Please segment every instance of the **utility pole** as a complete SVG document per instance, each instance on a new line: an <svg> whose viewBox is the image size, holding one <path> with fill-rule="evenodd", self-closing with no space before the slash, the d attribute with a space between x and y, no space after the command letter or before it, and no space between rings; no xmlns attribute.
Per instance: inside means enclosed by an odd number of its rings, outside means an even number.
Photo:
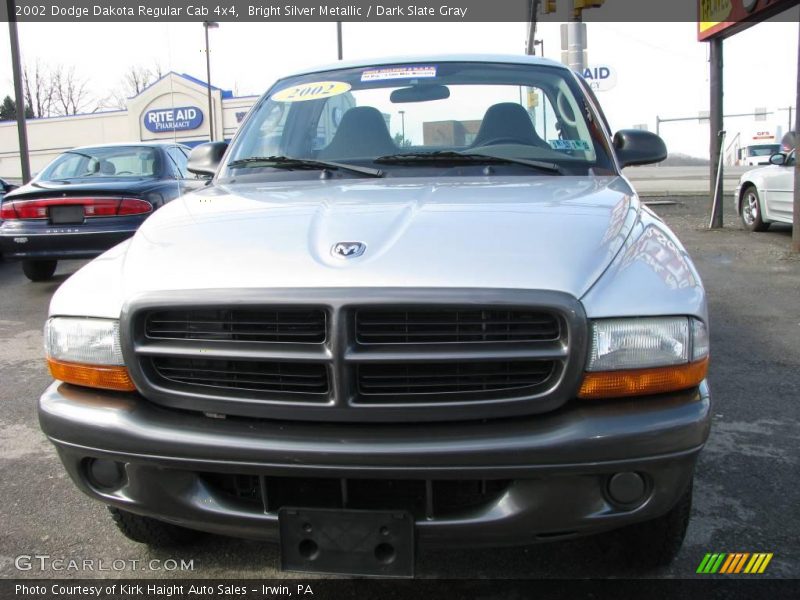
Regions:
<svg viewBox="0 0 800 600"><path fill-rule="evenodd" d="M535 45L536 43L535 38L537 26L537 17L540 1L541 0L530 0L528 17L529 27L526 45L526 55L535 55ZM549 2L545 1L545 10L548 9Z"/></svg>
<svg viewBox="0 0 800 600"><path fill-rule="evenodd" d="M22 74L17 25L15 17L15 1L7 0L6 4L8 13L11 53L12 60L13 80L15 92L16 114L20 156L21 171L23 184L28 182L31 178L29 153L26 124L25 111L26 107L23 93Z"/></svg>
<svg viewBox="0 0 800 600"><path fill-rule="evenodd" d="M218 22L208 21L204 21L206 53L207 71L207 89L208 109L209 131L209 141L214 142L214 124L213 111L212 94L211 81L210 62L209 39L209 28L218 28L219 26Z"/></svg>
<svg viewBox="0 0 800 600"><path fill-rule="evenodd" d="M586 28L586 24L582 22L582 15L580 11L575 10L572 15L569 22L562 26L562 47L565 51L566 59L565 64L572 70L579 73L583 73L586 66L586 47L587 41Z"/></svg>
<svg viewBox="0 0 800 600"><path fill-rule="evenodd" d="M583 21L583 11L588 9L601 7L606 0L571 0L572 8L569 22L561 26L562 46L562 63L566 64L572 70L581 74L585 71L587 64L587 32L586 25Z"/></svg>

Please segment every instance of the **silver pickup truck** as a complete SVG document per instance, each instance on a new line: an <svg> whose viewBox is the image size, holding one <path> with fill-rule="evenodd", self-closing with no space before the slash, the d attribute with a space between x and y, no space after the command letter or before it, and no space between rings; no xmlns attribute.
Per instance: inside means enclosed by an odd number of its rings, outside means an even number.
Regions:
<svg viewBox="0 0 800 600"><path fill-rule="evenodd" d="M646 565L667 564L680 548L689 519L695 462L709 434L708 325L705 292L691 260L668 227L641 202L620 168L661 161L667 154L661 139L642 130L612 132L593 94L580 77L556 62L521 56L450 56L335 64L281 78L253 107L230 146L218 141L194 149L189 170L210 177L207 186L170 203L146 220L135 236L83 267L55 292L45 330L46 355L55 381L39 399L40 422L77 487L108 506L117 525L131 539L153 545L176 544L208 532L280 542L284 570L411 576L419 546L498 546L568 538L605 531L628 555Z"/></svg>

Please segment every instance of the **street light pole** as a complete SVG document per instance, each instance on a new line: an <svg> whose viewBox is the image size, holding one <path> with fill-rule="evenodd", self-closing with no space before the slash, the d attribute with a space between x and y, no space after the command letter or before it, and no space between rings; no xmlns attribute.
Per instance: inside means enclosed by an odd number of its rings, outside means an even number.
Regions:
<svg viewBox="0 0 800 600"><path fill-rule="evenodd" d="M400 109L399 113L401 117L401 131L402 139L401 141L402 147L405 147L405 118L404 120L405 111Z"/></svg>
<svg viewBox="0 0 800 600"><path fill-rule="evenodd" d="M342 30L342 24L341 20L336 22L337 28L337 40L338 60L343 60L343 53Z"/></svg>
<svg viewBox="0 0 800 600"><path fill-rule="evenodd" d="M209 138L210 143L214 141L214 127L213 110L211 84L210 62L209 41L209 28L218 28L219 26L218 22L208 21L204 21L203 24L205 31L206 60L207 64L207 84L208 106Z"/></svg>

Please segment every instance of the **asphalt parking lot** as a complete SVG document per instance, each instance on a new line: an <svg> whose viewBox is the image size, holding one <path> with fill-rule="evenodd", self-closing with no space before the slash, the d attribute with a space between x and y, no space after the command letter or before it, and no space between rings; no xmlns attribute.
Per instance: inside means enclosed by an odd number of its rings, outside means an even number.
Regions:
<svg viewBox="0 0 800 600"><path fill-rule="evenodd" d="M683 550L671 568L645 573L632 571L599 539L487 551L466 548L447 552L423 551L418 561L418 576L456 578L585 577L692 577L705 552L774 552L774 557L763 577L800 578L800 485L800 410L800 258L789 254L791 228L776 226L767 233L750 234L741 230L730 207L726 211L727 227L721 231L704 231L705 198L680 197L677 204L653 207L674 228L695 260L709 293L712 343L711 387L714 399L712 435L698 465L692 521ZM0 479L0 577L148 577L181 576L233 578L277 577L278 551L273 545L210 536L203 545L167 552L153 552L121 537L102 506L81 495L66 477L54 451L39 430L35 410L36 398L49 382L42 356L41 330L51 294L82 262L62 263L53 283L28 283L17 264L0 262ZM16 569L15 557L35 554L67 559L139 562L137 568L101 572ZM153 559L193 560L192 571L140 570Z"/></svg>

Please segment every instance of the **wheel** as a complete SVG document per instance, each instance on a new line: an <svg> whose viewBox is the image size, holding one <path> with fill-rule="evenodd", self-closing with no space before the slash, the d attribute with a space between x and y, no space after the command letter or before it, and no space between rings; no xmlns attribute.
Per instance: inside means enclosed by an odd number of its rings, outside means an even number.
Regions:
<svg viewBox="0 0 800 600"><path fill-rule="evenodd" d="M740 210L740 215L743 226L749 231L764 231L768 229L770 224L763 221L760 200L757 189L752 185L745 188L743 192Z"/></svg>
<svg viewBox="0 0 800 600"><path fill-rule="evenodd" d="M616 540L620 545L624 557L628 563L639 567L648 568L660 567L669 565L677 555L682 545L690 518L692 499L692 484L690 483L687 489L676 505L665 515L656 519L626 527L616 532Z"/></svg>
<svg viewBox="0 0 800 600"><path fill-rule="evenodd" d="M189 544L202 536L201 532L170 524L147 517L137 515L114 507L108 506L109 511L118 529L129 539L155 548L164 547L174 547Z"/></svg>
<svg viewBox="0 0 800 600"><path fill-rule="evenodd" d="M22 268L25 275L30 281L45 281L50 279L54 275L57 265L57 260L25 260L22 264Z"/></svg>

